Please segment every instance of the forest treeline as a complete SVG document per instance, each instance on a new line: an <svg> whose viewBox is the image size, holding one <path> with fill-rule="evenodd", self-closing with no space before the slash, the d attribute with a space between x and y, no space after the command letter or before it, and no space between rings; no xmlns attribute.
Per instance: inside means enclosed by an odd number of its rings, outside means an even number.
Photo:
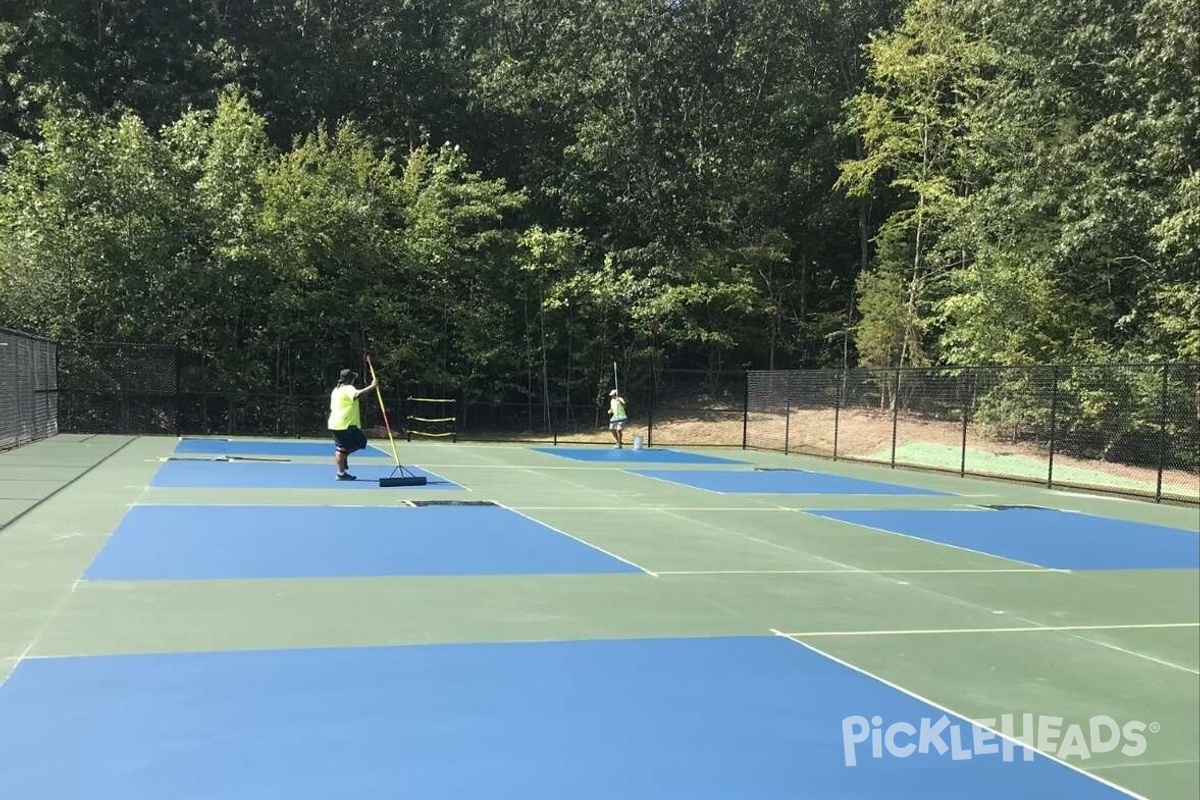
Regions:
<svg viewBox="0 0 1200 800"><path fill-rule="evenodd" d="M203 354L212 387L311 388L329 383L331 367L366 344L396 377L481 394L507 394L603 383L613 363L649 358L693 369L1200 360L1200 7L1192 0L820 0L8 0L0 11L0 323L64 339L175 343Z"/></svg>

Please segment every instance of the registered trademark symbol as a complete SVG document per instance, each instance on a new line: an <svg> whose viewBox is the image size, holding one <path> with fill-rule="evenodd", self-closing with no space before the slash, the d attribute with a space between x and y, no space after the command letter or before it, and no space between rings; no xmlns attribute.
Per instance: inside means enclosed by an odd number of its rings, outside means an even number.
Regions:
<svg viewBox="0 0 1200 800"><path fill-rule="evenodd" d="M1149 726L1149 731L1152 733L1158 733L1161 727L1159 723L1153 721Z"/></svg>

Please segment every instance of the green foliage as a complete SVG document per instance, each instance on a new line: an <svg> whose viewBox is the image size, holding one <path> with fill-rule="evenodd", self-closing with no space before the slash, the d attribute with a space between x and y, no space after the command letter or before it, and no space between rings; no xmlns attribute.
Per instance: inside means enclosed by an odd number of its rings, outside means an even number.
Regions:
<svg viewBox="0 0 1200 800"><path fill-rule="evenodd" d="M1194 235L1198 66L1184 54L1197 51L1194 6L1173 0L1145 4L1069 2L1050 6L1022 7L993 0L915 0L896 29L871 42L868 86L848 104L849 129L864 140L864 157L843 164L841 184L851 194L867 194L882 184L898 192L901 203L880 226L878 268L898 274L902 263L911 265L911 279L903 287L893 278L864 286L860 340L877 341L886 325L908 324L934 360L953 362L1025 363L1064 360L1161 357L1196 358L1197 256ZM925 324L910 323L898 309L905 291L913 299L909 316ZM888 287L890 304L879 298L881 285Z"/></svg>
<svg viewBox="0 0 1200 800"><path fill-rule="evenodd" d="M993 0L683 0L521 0L337 1L39 3L17 0L0 9L0 322L61 336L177 342L203 353L203 377L211 386L311 391L367 346L390 377L480 396L583 395L597 391L611 362L637 353L663 363L719 369L726 366L994 364L1200 359L1200 43L1194 0L1071 0L1041 5ZM1150 391L1140 386L1071 390L1064 420L1117 420L1127 397ZM997 418L1023 419L1019 403L997 396ZM1146 434L1129 413L1126 441Z"/></svg>
<svg viewBox="0 0 1200 800"><path fill-rule="evenodd" d="M135 116L126 115L108 125L52 109L43 117L39 141L22 143L0 180L0 254L2 261L0 311L5 319L56 335L89 336L120 340L166 340L172 335L175 304L170 274L187 260L192 233L183 181L166 153Z"/></svg>
<svg viewBox="0 0 1200 800"><path fill-rule="evenodd" d="M843 163L839 185L853 196L866 195L880 180L898 193L907 207L897 209L882 223L878 235L878 276L861 275L859 343L865 364L884 366L926 363L926 332L932 328L931 299L936 298L951 258L938 247L971 192L964 151L972 130L962 110L962 100L978 91L982 76L996 56L987 44L972 39L960 25L955 11L940 0L915 0L894 32L871 41L869 48L868 89L847 102L847 131L863 139L864 157Z"/></svg>

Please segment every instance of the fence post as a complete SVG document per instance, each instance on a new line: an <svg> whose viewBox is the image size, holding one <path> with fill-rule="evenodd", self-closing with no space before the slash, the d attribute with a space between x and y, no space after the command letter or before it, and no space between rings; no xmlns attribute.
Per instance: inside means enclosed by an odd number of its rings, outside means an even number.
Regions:
<svg viewBox="0 0 1200 800"><path fill-rule="evenodd" d="M14 350L12 384L14 393L14 407L16 415L14 421L14 439L16 447L20 447L22 443L22 434L24 415L21 406L21 398L22 394L20 386L21 369L20 358L20 341L14 337L11 346Z"/></svg>
<svg viewBox="0 0 1200 800"><path fill-rule="evenodd" d="M120 409L122 433L127 435L132 434L132 427L130 404L130 394L129 389L121 389L120 401L121 405Z"/></svg>
<svg viewBox="0 0 1200 800"><path fill-rule="evenodd" d="M1163 476L1165 465L1166 451L1168 446L1167 421L1169 394L1169 364L1163 364L1163 376L1161 390L1159 448L1157 470L1156 502L1161 502L1162 498Z"/></svg>
<svg viewBox="0 0 1200 800"><path fill-rule="evenodd" d="M968 425L973 397L972 374L969 367L963 373L966 386L963 392L963 397L961 445L960 477L964 477L966 460L968 431Z"/></svg>
<svg viewBox="0 0 1200 800"><path fill-rule="evenodd" d="M298 426L296 412L296 401L293 387L289 380L288 392L287 396L289 425L289 434L299 438L302 433L298 430Z"/></svg>
<svg viewBox="0 0 1200 800"><path fill-rule="evenodd" d="M749 397L750 392L749 383L749 371L744 372L744 391L743 414L743 429L742 450L747 449L748 439L748 419Z"/></svg>
<svg viewBox="0 0 1200 800"><path fill-rule="evenodd" d="M789 455L790 426L790 386L785 393L785 439L784 454Z"/></svg>
<svg viewBox="0 0 1200 800"><path fill-rule="evenodd" d="M174 422L174 435L177 437L181 435L181 427L180 418L182 411L181 382L181 367L180 348L177 342L174 347L175 381L175 392L174 401L175 405Z"/></svg>
<svg viewBox="0 0 1200 800"><path fill-rule="evenodd" d="M1059 369L1057 365L1052 368L1052 398L1050 424L1049 449L1047 488L1053 488L1053 470L1056 445L1057 407L1058 403Z"/></svg>
<svg viewBox="0 0 1200 800"><path fill-rule="evenodd" d="M652 447L653 443L653 418L654 402L656 391L656 378L653 358L650 365L650 385L648 395L647 424L647 430L646 447Z"/></svg>
<svg viewBox="0 0 1200 800"><path fill-rule="evenodd" d="M842 369L838 388L835 394L835 411L833 441L833 460L836 461L838 457L838 445L840 414L840 408L842 407L846 390L846 372Z"/></svg>
<svg viewBox="0 0 1200 800"><path fill-rule="evenodd" d="M57 431L66 426L62 425L66 420L63 407L65 394L60 384L61 357L60 353L61 343L56 341L54 349L54 362L53 367L54 371L53 380L56 409L55 430Z"/></svg>
<svg viewBox="0 0 1200 800"><path fill-rule="evenodd" d="M897 432L898 426L899 395L901 378L901 371L899 367L895 370L895 380L892 399L893 399L893 420L891 457L891 461L890 465L894 470L896 462Z"/></svg>
<svg viewBox="0 0 1200 800"><path fill-rule="evenodd" d="M408 418L409 414L409 406L408 401L401 397L401 392L398 384L396 390L397 394L396 405L396 416L398 423L403 426L404 436L406 442L412 442L412 427ZM418 393L421 387L418 387ZM412 391L410 386L410 392Z"/></svg>

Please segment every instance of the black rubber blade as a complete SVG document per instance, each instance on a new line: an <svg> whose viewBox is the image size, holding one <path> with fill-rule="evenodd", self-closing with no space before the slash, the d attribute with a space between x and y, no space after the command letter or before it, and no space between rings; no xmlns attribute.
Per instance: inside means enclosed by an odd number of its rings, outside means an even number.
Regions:
<svg viewBox="0 0 1200 800"><path fill-rule="evenodd" d="M398 476L396 477L379 478L379 485L386 488L397 487L422 486L427 485L427 478L423 476Z"/></svg>

